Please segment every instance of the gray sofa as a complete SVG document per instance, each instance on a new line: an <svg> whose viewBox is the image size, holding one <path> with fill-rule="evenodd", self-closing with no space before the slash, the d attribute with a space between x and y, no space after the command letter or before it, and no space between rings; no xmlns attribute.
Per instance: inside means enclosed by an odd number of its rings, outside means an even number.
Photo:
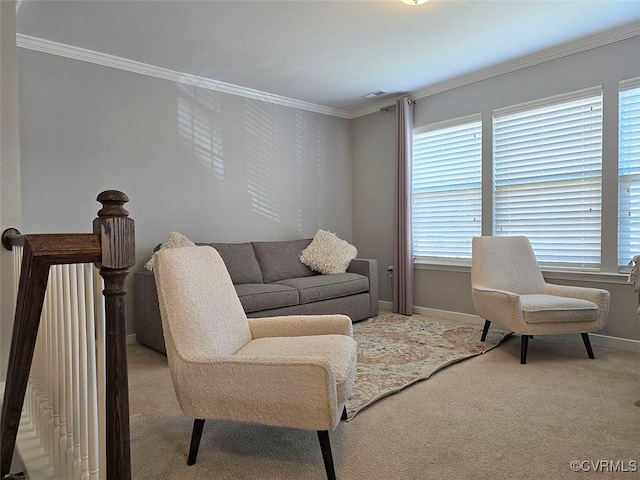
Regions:
<svg viewBox="0 0 640 480"><path fill-rule="evenodd" d="M218 251L225 263L244 309L248 317L264 317L299 314L344 314L357 321L378 315L378 281L376 260L355 258L345 274L323 275L313 271L299 260L300 253L313 239L302 240L229 244L214 243L197 245L211 245ZM134 307L137 341L165 354L164 343L156 289L153 273L143 269L134 275Z"/></svg>

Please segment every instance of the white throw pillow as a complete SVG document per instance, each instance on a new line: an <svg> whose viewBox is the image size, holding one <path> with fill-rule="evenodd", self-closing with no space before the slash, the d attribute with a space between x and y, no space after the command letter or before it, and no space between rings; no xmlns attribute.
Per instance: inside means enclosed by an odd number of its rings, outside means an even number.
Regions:
<svg viewBox="0 0 640 480"><path fill-rule="evenodd" d="M356 247L337 237L334 233L322 230L318 230L311 243L301 252L300 261L312 269L323 274L337 274L346 272L351 262L358 254Z"/></svg>
<svg viewBox="0 0 640 480"><path fill-rule="evenodd" d="M176 248L194 246L196 244L183 235L177 232L170 232L167 237L165 241L161 245L160 249ZM153 257L144 265L144 268L150 271L153 271L154 262Z"/></svg>

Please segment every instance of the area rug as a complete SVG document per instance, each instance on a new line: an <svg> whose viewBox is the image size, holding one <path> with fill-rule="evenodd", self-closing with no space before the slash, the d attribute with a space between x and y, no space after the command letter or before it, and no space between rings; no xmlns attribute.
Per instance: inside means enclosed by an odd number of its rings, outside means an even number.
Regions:
<svg viewBox="0 0 640 480"><path fill-rule="evenodd" d="M484 343L480 341L482 327L464 326L440 322L418 314L411 316L395 314L382 314L376 317L354 324L354 338L358 343L357 373L353 392L346 405L347 420L351 420L362 409L385 397L397 392L417 382L428 378L438 370L460 361L483 353L497 346L508 334L497 327L490 330Z"/></svg>

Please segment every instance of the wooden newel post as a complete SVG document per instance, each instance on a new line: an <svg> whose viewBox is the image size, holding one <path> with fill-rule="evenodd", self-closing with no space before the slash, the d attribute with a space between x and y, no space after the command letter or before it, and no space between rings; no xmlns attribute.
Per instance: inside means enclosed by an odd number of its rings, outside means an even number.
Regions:
<svg viewBox="0 0 640 480"><path fill-rule="evenodd" d="M128 199L124 193L110 189L99 194L97 199L103 206L93 224L93 232L101 237L102 261L97 265L104 280L106 336L106 391L108 391L106 409L106 444L107 480L127 480L131 478L128 386L126 342L125 301L126 290L125 283L129 270L135 263L135 236L134 221L128 217L128 212L123 208Z"/></svg>

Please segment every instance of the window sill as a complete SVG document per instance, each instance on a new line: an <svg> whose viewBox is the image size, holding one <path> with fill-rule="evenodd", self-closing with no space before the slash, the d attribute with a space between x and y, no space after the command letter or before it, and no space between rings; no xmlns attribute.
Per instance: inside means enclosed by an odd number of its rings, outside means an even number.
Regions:
<svg viewBox="0 0 640 480"><path fill-rule="evenodd" d="M602 284L627 284L631 286L633 285L627 281L629 275L622 273L590 272L560 271L561 270L547 270L543 269L543 275L546 280L562 280L588 282ZM438 263L434 262L414 261L414 269L419 270L445 271L450 272L470 273L471 269L471 265L465 265L442 262Z"/></svg>

